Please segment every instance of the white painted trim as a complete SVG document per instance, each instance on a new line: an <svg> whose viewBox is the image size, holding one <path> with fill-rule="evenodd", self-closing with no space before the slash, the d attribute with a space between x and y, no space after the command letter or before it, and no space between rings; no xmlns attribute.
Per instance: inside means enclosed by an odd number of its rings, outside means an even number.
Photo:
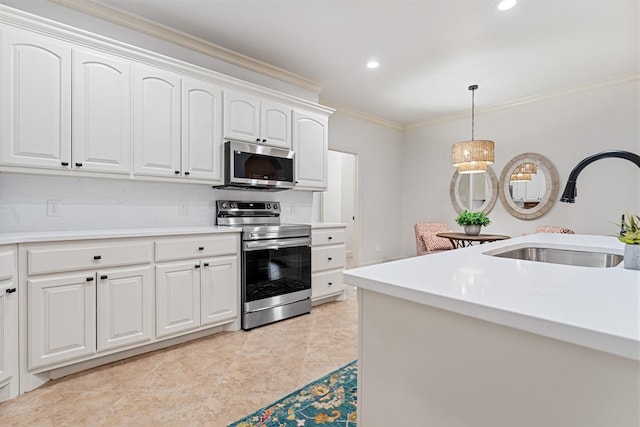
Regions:
<svg viewBox="0 0 640 427"><path fill-rule="evenodd" d="M640 73L635 73L628 75L620 76L597 82L560 90L551 92L543 93L527 97L517 99L503 103L490 106L483 108L475 108L476 113L481 113L492 112L512 108L518 106L534 103L564 96L607 87L625 83L637 80L640 80ZM415 129L449 121L470 117L470 112L463 112L450 114L405 125L403 130Z"/></svg>
<svg viewBox="0 0 640 427"><path fill-rule="evenodd" d="M387 127L397 130L403 130L407 126L401 123L381 118L371 114L360 111L345 105L334 102L324 98L320 98L320 103L324 105L332 108L337 111L371 122Z"/></svg>
<svg viewBox="0 0 640 427"><path fill-rule="evenodd" d="M113 8L86 0L48 0L54 3L60 4L120 25L184 47L242 67L315 92L320 93L324 87L320 83L267 63L249 57L207 41L144 18Z"/></svg>

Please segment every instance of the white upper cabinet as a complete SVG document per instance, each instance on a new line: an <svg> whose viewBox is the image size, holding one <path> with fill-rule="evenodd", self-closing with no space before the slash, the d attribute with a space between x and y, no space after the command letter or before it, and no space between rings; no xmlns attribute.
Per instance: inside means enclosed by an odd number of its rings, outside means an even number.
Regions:
<svg viewBox="0 0 640 427"><path fill-rule="evenodd" d="M291 149L291 113L292 109L286 105L269 101L263 100L261 104L261 143L268 145L279 147L287 149Z"/></svg>
<svg viewBox="0 0 640 427"><path fill-rule="evenodd" d="M310 114L305 112L293 110L293 149L295 153L296 185L295 189L307 189L321 191L325 190L327 186L327 163L328 141L328 117L321 115Z"/></svg>
<svg viewBox="0 0 640 427"><path fill-rule="evenodd" d="M209 183L216 184L222 184L223 176L222 170L223 166L222 158L223 154L222 135L222 91L218 86L198 80L185 78L182 81L182 172L182 176L186 178L205 180Z"/></svg>
<svg viewBox="0 0 640 427"><path fill-rule="evenodd" d="M74 50L73 109L73 140L72 149L73 167L82 170L121 173L129 173L131 169L131 76L129 63L104 54L78 50Z"/></svg>
<svg viewBox="0 0 640 427"><path fill-rule="evenodd" d="M1 108L2 139L0 155L0 162L5 165L62 169L71 167L71 48L50 38L6 32L2 32L2 85Z"/></svg>
<svg viewBox="0 0 640 427"><path fill-rule="evenodd" d="M291 107L278 103L265 100L243 93L225 89L224 94L225 99L224 120L224 136L228 138L278 147L287 149L291 149Z"/></svg>
<svg viewBox="0 0 640 427"><path fill-rule="evenodd" d="M180 77L176 74L157 68L135 65L134 69L133 88L134 158L134 173L143 175L164 176L176 176L181 174L180 120L181 106Z"/></svg>

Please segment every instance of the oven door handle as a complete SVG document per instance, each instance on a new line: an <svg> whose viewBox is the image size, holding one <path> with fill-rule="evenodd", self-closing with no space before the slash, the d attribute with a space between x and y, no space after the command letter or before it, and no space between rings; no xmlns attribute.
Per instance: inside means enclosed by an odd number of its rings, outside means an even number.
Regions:
<svg viewBox="0 0 640 427"><path fill-rule="evenodd" d="M307 246L311 245L311 238L295 238L297 239L276 240L272 240L254 241L244 242L243 247L243 251L270 250L276 250L284 248Z"/></svg>

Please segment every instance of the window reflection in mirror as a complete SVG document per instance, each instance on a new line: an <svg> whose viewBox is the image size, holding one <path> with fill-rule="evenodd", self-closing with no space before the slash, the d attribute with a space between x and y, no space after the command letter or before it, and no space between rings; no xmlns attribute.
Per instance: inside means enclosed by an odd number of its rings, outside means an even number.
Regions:
<svg viewBox="0 0 640 427"><path fill-rule="evenodd" d="M451 181L450 192L452 203L457 212L461 212L465 210L475 211L490 212L496 203L498 190L497 183L497 178L490 166L485 173L461 174L455 171Z"/></svg>

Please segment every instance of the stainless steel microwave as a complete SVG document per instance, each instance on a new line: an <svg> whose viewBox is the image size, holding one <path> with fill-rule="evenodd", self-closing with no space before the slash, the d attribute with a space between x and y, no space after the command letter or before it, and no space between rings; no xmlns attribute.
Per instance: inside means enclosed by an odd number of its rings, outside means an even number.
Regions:
<svg viewBox="0 0 640 427"><path fill-rule="evenodd" d="M295 184L294 176L295 172L294 164L295 158L294 152L289 150L232 140L226 140L224 150L224 168L225 180L224 185L215 188L245 189L266 190L275 191L293 188Z"/></svg>

